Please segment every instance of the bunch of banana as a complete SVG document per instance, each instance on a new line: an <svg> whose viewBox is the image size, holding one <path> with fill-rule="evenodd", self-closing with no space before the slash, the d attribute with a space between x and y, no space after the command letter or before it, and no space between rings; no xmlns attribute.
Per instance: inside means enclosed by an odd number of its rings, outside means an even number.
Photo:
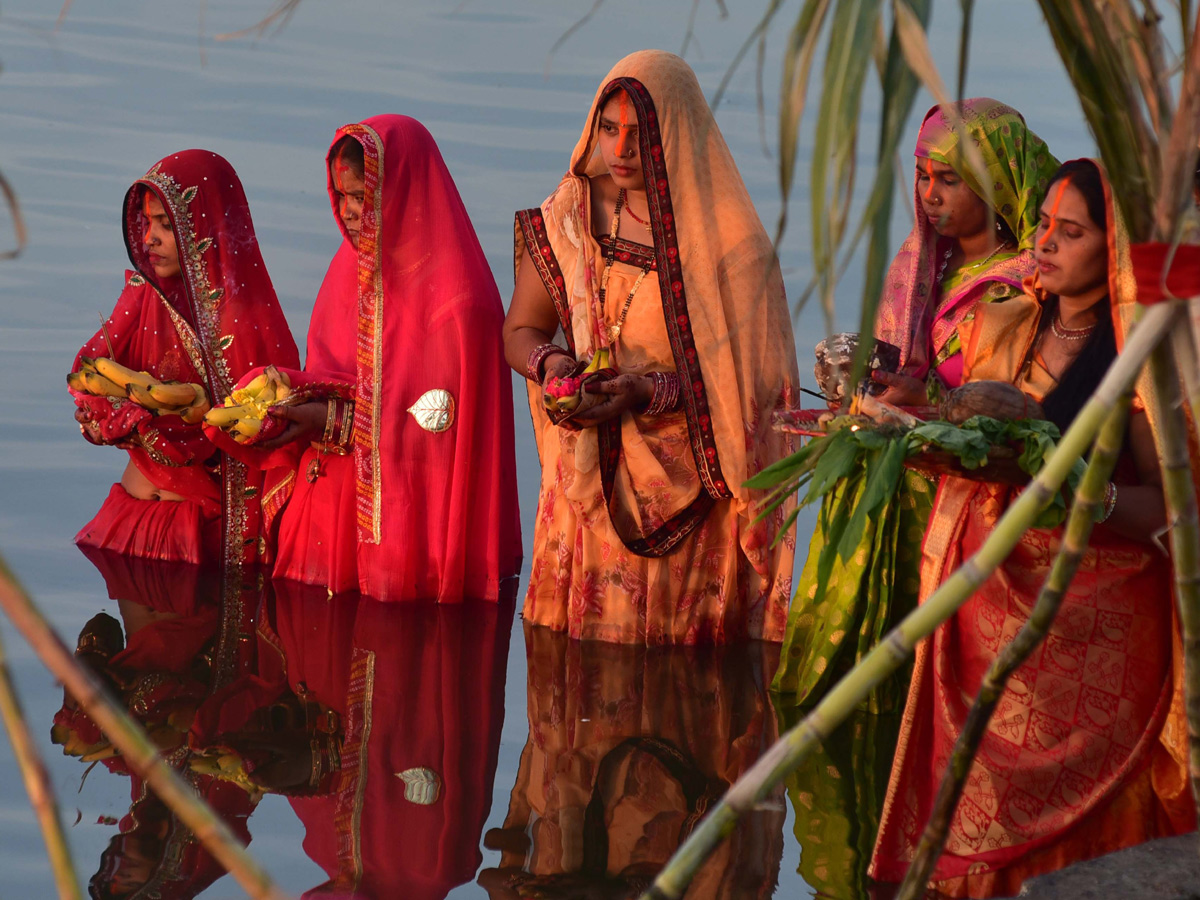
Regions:
<svg viewBox="0 0 1200 900"><path fill-rule="evenodd" d="M583 386L589 378L597 372L609 366L609 348L600 348L585 368L578 373L563 378L553 377L546 383L543 395L543 403L548 411L569 414L577 411L584 399Z"/></svg>
<svg viewBox="0 0 1200 900"><path fill-rule="evenodd" d="M127 397L154 414L179 415L186 424L199 424L211 406L202 384L162 381L143 371L136 371L110 359L81 357L81 370L67 375L68 385L75 390L100 396Z"/></svg>
<svg viewBox="0 0 1200 900"><path fill-rule="evenodd" d="M263 432L264 425L269 419L269 408L287 399L291 394L291 386L288 377L273 366L269 366L243 388L234 391L224 402L223 406L210 409L203 418L206 423L226 431L239 443L248 443L265 436Z"/></svg>

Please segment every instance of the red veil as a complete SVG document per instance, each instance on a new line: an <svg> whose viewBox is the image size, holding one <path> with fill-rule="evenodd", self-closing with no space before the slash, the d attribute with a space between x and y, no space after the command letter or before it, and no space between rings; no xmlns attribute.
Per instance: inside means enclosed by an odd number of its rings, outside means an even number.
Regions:
<svg viewBox="0 0 1200 900"><path fill-rule="evenodd" d="M214 403L219 403L246 370L269 364L297 366L298 354L261 255L243 188L230 163L213 152L196 149L173 154L156 163L125 195L122 230L135 272L127 273L126 286L104 328L85 344L79 355L114 357L118 362L162 379L202 383ZM185 425L178 416L141 416L132 435L131 459L153 484L198 503L208 516L222 515L222 561L228 566L256 560L267 548L261 537L259 502L262 476L216 450L198 426ZM141 201L148 189L161 200L176 236L182 273L179 278L159 279L150 265L142 238L147 227ZM131 403L80 398L100 420L129 416ZM96 532L116 529L116 523L99 524L93 521Z"/></svg>
<svg viewBox="0 0 1200 900"><path fill-rule="evenodd" d="M306 449L280 529L277 576L325 585L335 591L356 590L382 600L496 598L502 580L519 572L521 550L515 471L511 381L503 356L501 333L503 310L496 285L457 189L431 135L418 121L390 114L339 128L334 142L349 134L364 147L366 188L358 251L347 238L335 255L317 297L309 329L306 375L322 380L354 382L356 403L350 456L319 459L322 474L310 483L306 476L319 450ZM444 396L429 392L449 392L451 421L443 430L422 421L414 411L421 401L445 406ZM333 183L329 184L331 203L338 218Z"/></svg>

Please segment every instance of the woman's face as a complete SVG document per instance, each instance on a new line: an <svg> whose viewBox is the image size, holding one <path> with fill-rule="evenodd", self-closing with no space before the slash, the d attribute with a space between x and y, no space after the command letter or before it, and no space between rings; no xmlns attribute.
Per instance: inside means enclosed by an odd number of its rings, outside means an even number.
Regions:
<svg viewBox="0 0 1200 900"><path fill-rule="evenodd" d="M639 131L636 112L624 91L617 91L605 104L600 112L599 135L599 148L604 161L615 183L622 188L641 191L645 189L645 178L641 163L639 149Z"/></svg>
<svg viewBox="0 0 1200 900"><path fill-rule="evenodd" d="M143 196L142 211L147 221L143 242L148 251L149 262L155 273L160 278L178 277L181 273L176 237L170 220L161 201L153 191L147 189Z"/></svg>
<svg viewBox="0 0 1200 900"><path fill-rule="evenodd" d="M345 227L352 245L357 249L359 244L361 221L365 192L365 185L362 175L339 158L330 161L330 175L333 186L338 215Z"/></svg>
<svg viewBox="0 0 1200 900"><path fill-rule="evenodd" d="M1071 184L1069 178L1064 178L1051 185L1041 209L1036 237L1035 252L1041 284L1046 290L1061 297L1083 296L1107 284L1107 237L1105 227L1092 221L1083 194Z"/></svg>
<svg viewBox="0 0 1200 900"><path fill-rule="evenodd" d="M928 158L916 157L917 188L922 209L940 235L956 239L968 238L981 234L990 227L987 205L949 165Z"/></svg>

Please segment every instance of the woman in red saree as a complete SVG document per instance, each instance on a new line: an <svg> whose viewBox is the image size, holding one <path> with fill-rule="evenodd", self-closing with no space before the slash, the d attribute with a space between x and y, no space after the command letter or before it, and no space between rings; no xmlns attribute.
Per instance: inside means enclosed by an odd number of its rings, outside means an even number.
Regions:
<svg viewBox="0 0 1200 900"><path fill-rule="evenodd" d="M1106 496L1105 511L1046 640L1014 674L996 710L968 778L934 877L938 890L960 896L1013 895L1025 878L1089 857L1196 827L1186 773L1186 736L1181 697L1181 654L1172 598L1170 560L1149 538L1166 521L1147 399L1152 390L1145 375L1139 383L1125 449ZM1038 271L1021 297L979 308L964 342L965 380L1007 380L1041 401L1049 418L1065 429L1122 345L1136 305L1127 242L1101 169L1089 160L1062 166L1042 205L1037 245ZM1026 621L1061 540L1061 530L1030 529L1007 560L945 626L919 646L871 872L876 881L897 881L904 875L926 821L944 768L984 674L996 653ZM943 477L922 552L921 597L926 597L985 541L1017 489L1012 486Z"/></svg>
<svg viewBox="0 0 1200 900"><path fill-rule="evenodd" d="M500 334L503 312L496 285L454 182L431 135L418 121L404 116L382 115L339 129L327 158L328 186L334 214L344 237L318 293L311 319L303 380L346 384L338 395L353 402L321 401L278 410L292 421L283 435L268 444L288 446L290 466L267 495L272 514L286 503L280 518L275 576L344 591L355 590L379 600L498 598L503 581L518 574L522 555L516 490L511 380L503 359Z"/></svg>
<svg viewBox="0 0 1200 900"><path fill-rule="evenodd" d="M504 329L509 364L526 376L542 472L532 571L524 608L525 619L583 639L659 643L715 643L745 638L781 639L790 596L794 537L773 544L788 508L756 522L762 496L742 486L747 478L791 451L791 439L772 428L772 412L793 405L798 378L790 318L776 255L691 68L679 57L660 51L638 51L617 63L598 90L567 175L542 206L516 214L516 289ZM543 385L606 350L616 374L593 388L599 402L571 421L551 420L543 404Z"/></svg>
<svg viewBox="0 0 1200 900"><path fill-rule="evenodd" d="M106 357L161 379L200 383L214 402L219 402L249 368L271 364L298 365L298 354L260 253L243 188L229 162L209 150L185 150L158 161L125 195L122 227L132 267L113 313L77 356ZM217 450L198 425L187 425L176 415L154 416L131 401L76 393L77 418L88 441L124 447L130 458L121 483L114 484L98 515L75 537L80 546L172 562L222 563L237 585L236 567L262 560L268 548L262 537L260 509L261 475Z"/></svg>

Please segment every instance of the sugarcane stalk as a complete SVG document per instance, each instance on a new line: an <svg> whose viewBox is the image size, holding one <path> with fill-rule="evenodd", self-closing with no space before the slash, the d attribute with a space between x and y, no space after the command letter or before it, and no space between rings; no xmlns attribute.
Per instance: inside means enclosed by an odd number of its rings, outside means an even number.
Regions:
<svg viewBox="0 0 1200 900"><path fill-rule="evenodd" d="M80 663L54 630L0 557L0 605L49 671L54 675L118 750L131 770L143 779L220 864L224 866L250 897L260 900L285 900L286 896L273 883L269 875L250 855L228 826L162 758L145 732L123 707L110 696L93 673Z"/></svg>
<svg viewBox="0 0 1200 900"><path fill-rule="evenodd" d="M989 667L963 726L942 779L930 817L897 895L897 900L919 900L924 894L944 846L963 788L992 716L1011 675L1045 639L1087 548L1097 510L1103 501L1107 483L1114 469L1123 444L1131 395L1127 393L1109 415L1101 430L1069 515L1061 545L1028 619L1010 643L1003 648Z"/></svg>
<svg viewBox="0 0 1200 900"><path fill-rule="evenodd" d="M1130 387L1153 348L1166 337L1177 318L1176 303L1164 303L1151 307L1131 331L1125 346L1039 473L1009 507L983 545L922 604L897 625L856 667L834 685L819 704L794 728L787 732L732 787L667 863L641 900L680 900L699 867L742 816L753 809L880 684L907 660L916 643L953 615L1015 547L1020 538L1062 484L1077 458L1082 456L1121 397Z"/></svg>
<svg viewBox="0 0 1200 900"><path fill-rule="evenodd" d="M65 835L52 783L31 733L12 680L3 644L0 640L0 711L33 809L43 836L59 897L65 900L77 900L82 897L77 876Z"/></svg>
<svg viewBox="0 0 1200 900"><path fill-rule="evenodd" d="M1155 389L1153 398L1155 417L1158 424L1158 446L1175 578L1175 592L1183 635L1185 702L1189 739L1189 769L1194 797L1200 809L1200 518L1188 449L1187 431L1183 413L1181 395L1170 346L1165 344L1152 354L1150 366Z"/></svg>

